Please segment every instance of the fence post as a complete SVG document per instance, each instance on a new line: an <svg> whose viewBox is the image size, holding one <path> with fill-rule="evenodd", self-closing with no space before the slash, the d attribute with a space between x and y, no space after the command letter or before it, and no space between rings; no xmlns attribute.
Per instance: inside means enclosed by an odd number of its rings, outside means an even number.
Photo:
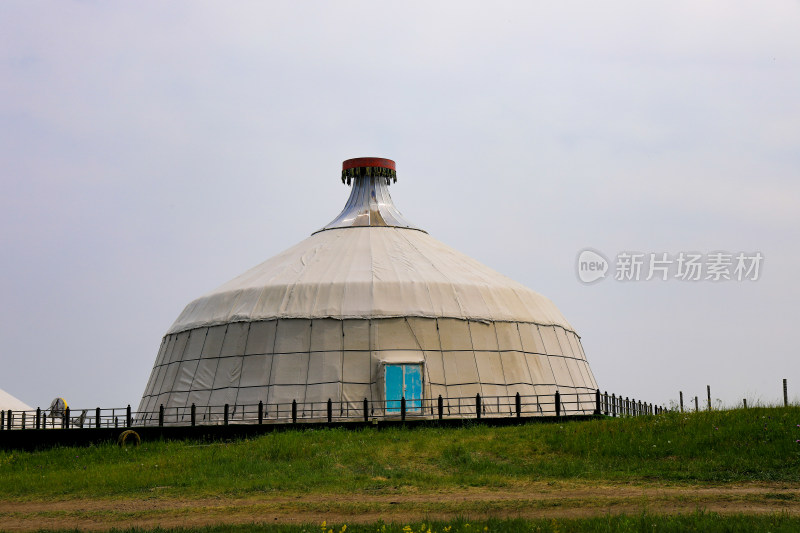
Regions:
<svg viewBox="0 0 800 533"><path fill-rule="evenodd" d="M695 411L698 412L699 410L699 405L698 396L695 396Z"/></svg>
<svg viewBox="0 0 800 533"><path fill-rule="evenodd" d="M159 420L158 418L159 427L163 427L164 423L164 405L160 403L159 410Z"/></svg>
<svg viewBox="0 0 800 533"><path fill-rule="evenodd" d="M743 408L746 409L747 409L747 402L745 397L743 400Z"/></svg>
<svg viewBox="0 0 800 533"><path fill-rule="evenodd" d="M329 423L332 422L332 400L329 398L327 402L327 420Z"/></svg>
<svg viewBox="0 0 800 533"><path fill-rule="evenodd" d="M95 411L95 427L100 429L101 425L101 411L99 407L97 407Z"/></svg>
<svg viewBox="0 0 800 533"><path fill-rule="evenodd" d="M708 409L709 411L712 410L711 397L710 389L710 385L707 385L707 395Z"/></svg>
<svg viewBox="0 0 800 533"><path fill-rule="evenodd" d="M365 397L363 400L363 410L364 422L368 422L369 420L369 403L367 398Z"/></svg>
<svg viewBox="0 0 800 533"><path fill-rule="evenodd" d="M685 412L684 411L683 392L681 391L679 392L680 398L680 411L683 412Z"/></svg>
<svg viewBox="0 0 800 533"><path fill-rule="evenodd" d="M481 398L480 393L476 393L476 415L478 420L482 419L481 418Z"/></svg>
<svg viewBox="0 0 800 533"><path fill-rule="evenodd" d="M404 394L401 398L401 421L405 421L406 415L406 400Z"/></svg>
<svg viewBox="0 0 800 533"><path fill-rule="evenodd" d="M68 406L65 410L64 415L64 420L63 424L62 424L65 429L69 429L70 423L70 410ZM10 410L9 413L11 412Z"/></svg>
<svg viewBox="0 0 800 533"><path fill-rule="evenodd" d="M258 423L259 425L263 424L263 420L264 408L263 401L259 401L258 408Z"/></svg>
<svg viewBox="0 0 800 533"><path fill-rule="evenodd" d="M785 377L783 380L783 392L784 406L788 408L788 397L787 384L787 380Z"/></svg>
<svg viewBox="0 0 800 533"><path fill-rule="evenodd" d="M0 430L4 430L5 428L5 410L0 410Z"/></svg>
<svg viewBox="0 0 800 533"><path fill-rule="evenodd" d="M21 422L21 429L25 429L26 427L26 412L24 411L22 411Z"/></svg>
<svg viewBox="0 0 800 533"><path fill-rule="evenodd" d="M595 411L594 415L600 415L601 413L601 394L599 389L597 389L595 395L595 404L596 402Z"/></svg>
<svg viewBox="0 0 800 533"><path fill-rule="evenodd" d="M190 417L191 425L193 428L196 424L196 406L194 402L191 406Z"/></svg>
<svg viewBox="0 0 800 533"><path fill-rule="evenodd" d="M516 417L519 418L521 417L521 396L519 392L517 392L515 396L515 401Z"/></svg>
<svg viewBox="0 0 800 533"><path fill-rule="evenodd" d="M555 395L555 406L556 416L560 418L561 412L561 403L560 392L556 390Z"/></svg>
<svg viewBox="0 0 800 533"><path fill-rule="evenodd" d="M129 403L126 409L126 427L130 428L132 426L131 407Z"/></svg>
<svg viewBox="0 0 800 533"><path fill-rule="evenodd" d="M440 421L443 417L443 398L440 394L437 401L438 415Z"/></svg>
<svg viewBox="0 0 800 533"><path fill-rule="evenodd" d="M611 400L611 413L612 417L616 417L617 413L616 404L616 397L615 393L612 393Z"/></svg>
<svg viewBox="0 0 800 533"><path fill-rule="evenodd" d="M36 415L36 429L41 429L41 410L38 406L37 408Z"/></svg>

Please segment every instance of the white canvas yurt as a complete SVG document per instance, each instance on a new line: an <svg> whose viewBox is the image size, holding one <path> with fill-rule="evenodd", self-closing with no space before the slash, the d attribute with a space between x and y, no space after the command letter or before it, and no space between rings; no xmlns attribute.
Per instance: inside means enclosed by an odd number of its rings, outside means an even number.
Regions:
<svg viewBox="0 0 800 533"><path fill-rule="evenodd" d="M17 398L1 389L0 390L0 410L8 412L10 410L15 412L20 411L31 411L32 408Z"/></svg>
<svg viewBox="0 0 800 533"><path fill-rule="evenodd" d="M352 190L341 215L306 239L188 304L164 337L138 410L154 416L163 404L169 421L195 403L199 414L221 417L219 406L230 404L231 414L253 412L253 406L263 401L266 418L284 412L280 406L297 402L302 416L311 402L335 401L337 412L361 405L366 397L374 412L393 412L402 396L410 412L422 412L426 403L442 395L448 409L474 407L474 396L480 392L489 411L519 393L528 406L557 390L564 394L581 394L591 413L596 383L575 330L550 300L431 237L424 229L408 222L392 203L388 186L397 180L394 161L380 158L361 158L344 161L341 178Z"/></svg>

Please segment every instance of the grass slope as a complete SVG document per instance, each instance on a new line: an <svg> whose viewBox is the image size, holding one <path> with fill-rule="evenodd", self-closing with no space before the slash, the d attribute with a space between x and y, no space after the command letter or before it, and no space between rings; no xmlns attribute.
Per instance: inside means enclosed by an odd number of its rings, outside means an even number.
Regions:
<svg viewBox="0 0 800 533"><path fill-rule="evenodd" d="M676 483L709 483L759 481L800 482L800 407L701 412L688 414L673 413L652 417L525 425L499 428L476 426L454 429L318 430L275 432L255 439L224 443L170 442L146 442L137 448L120 448L112 444L83 448L59 448L37 452L0 451L0 500L26 500L56 498L152 497L155 489L160 497L244 496L264 492L334 494L338 493L437 492L469 487L511 488L546 480L661 481Z"/></svg>

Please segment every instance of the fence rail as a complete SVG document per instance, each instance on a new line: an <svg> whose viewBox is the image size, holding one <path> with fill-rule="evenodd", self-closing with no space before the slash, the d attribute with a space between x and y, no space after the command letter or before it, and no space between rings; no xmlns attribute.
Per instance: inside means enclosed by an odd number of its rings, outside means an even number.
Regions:
<svg viewBox="0 0 800 533"><path fill-rule="evenodd" d="M352 421L466 419L529 417L562 417L596 415L617 416L636 416L661 414L665 407L595 390L583 392L535 395L453 397L443 397L419 399L342 401L273 403L241 404L210 406L160 407L155 411L132 411L130 407L103 409L81 409L14 411L0 411L0 430L48 429L117 428L244 424L328 423Z"/></svg>

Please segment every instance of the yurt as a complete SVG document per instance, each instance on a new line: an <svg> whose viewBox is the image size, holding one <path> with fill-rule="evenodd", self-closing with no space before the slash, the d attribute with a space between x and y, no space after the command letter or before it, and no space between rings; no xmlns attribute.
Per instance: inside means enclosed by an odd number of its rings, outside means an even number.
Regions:
<svg viewBox="0 0 800 533"><path fill-rule="evenodd" d="M17 398L1 389L0 390L0 410L5 411L30 411L32 408Z"/></svg>
<svg viewBox="0 0 800 533"><path fill-rule="evenodd" d="M475 412L475 395L480 394L487 412L506 412L518 392L529 414L553 414L552 394L584 401L586 414L592 411L596 383L576 332L550 300L435 239L422 228L406 220L393 203L388 188L397 181L395 161L381 158L358 158L344 161L340 180L352 189L343 210L334 220L304 240L188 304L164 336L139 407L140 416L152 421L163 405L167 423L185 421L190 406L195 406L199 423L219 421L227 403L231 419L252 420L261 401L265 420L287 417L289 404L296 402L299 417L315 416L330 399L337 416L361 409L365 399L375 416L398 412L401 400L409 413L423 416L441 395L447 414Z"/></svg>

